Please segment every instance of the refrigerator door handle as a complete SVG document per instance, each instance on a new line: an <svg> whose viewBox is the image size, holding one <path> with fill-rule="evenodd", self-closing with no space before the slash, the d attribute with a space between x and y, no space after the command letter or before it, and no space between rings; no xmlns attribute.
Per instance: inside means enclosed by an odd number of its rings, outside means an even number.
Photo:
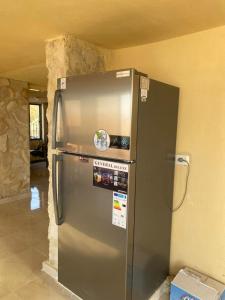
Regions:
<svg viewBox="0 0 225 300"><path fill-rule="evenodd" d="M54 102L53 112L52 125L52 149L56 149L58 143L56 139L57 139L56 134L57 136L57 127L58 111L59 101L63 100L62 99L61 90L57 90L55 91Z"/></svg>
<svg viewBox="0 0 225 300"><path fill-rule="evenodd" d="M60 181L61 183L60 176L61 171L62 167L62 161L63 163L62 156L63 155L59 155L53 154L52 159L52 184L53 196L53 200L55 216L55 221L57 225L61 225L63 222L63 218L62 199L61 186Z"/></svg>

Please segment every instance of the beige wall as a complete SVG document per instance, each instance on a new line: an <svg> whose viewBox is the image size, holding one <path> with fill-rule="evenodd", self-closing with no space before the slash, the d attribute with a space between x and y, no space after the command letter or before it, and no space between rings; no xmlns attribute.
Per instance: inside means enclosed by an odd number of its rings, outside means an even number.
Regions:
<svg viewBox="0 0 225 300"><path fill-rule="evenodd" d="M225 27L220 27L211 30L185 36L161 42L114 51L112 63L108 65L108 69L114 69L132 67L149 74L151 77L180 87L180 99L177 146L177 153L189 153L191 157L191 172L186 201L183 207L173 215L171 262L171 272L175 273L179 268L185 265L193 267L214 277L221 281L225 282ZM185 167L176 167L174 205L181 199L185 182Z"/></svg>
<svg viewBox="0 0 225 300"><path fill-rule="evenodd" d="M26 196L29 191L30 176L29 159L29 129L28 106L27 83L18 81L0 78L0 203L21 198L21 197Z"/></svg>

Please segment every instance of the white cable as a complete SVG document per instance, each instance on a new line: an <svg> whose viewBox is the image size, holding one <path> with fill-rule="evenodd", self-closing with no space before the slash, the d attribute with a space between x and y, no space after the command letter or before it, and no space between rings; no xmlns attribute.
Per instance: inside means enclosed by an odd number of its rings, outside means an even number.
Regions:
<svg viewBox="0 0 225 300"><path fill-rule="evenodd" d="M179 204L174 208L173 208L172 212L175 212L179 210L182 206L184 204L187 192L188 182L190 171L190 165L188 161L184 159L182 159L182 162L186 162L187 166L187 170L186 179L185 188L183 196Z"/></svg>

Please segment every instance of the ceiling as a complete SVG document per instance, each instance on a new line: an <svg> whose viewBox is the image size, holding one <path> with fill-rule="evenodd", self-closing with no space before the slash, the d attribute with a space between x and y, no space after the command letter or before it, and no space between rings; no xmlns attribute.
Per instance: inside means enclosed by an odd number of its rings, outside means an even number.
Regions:
<svg viewBox="0 0 225 300"><path fill-rule="evenodd" d="M46 80L47 72L45 68L45 40L51 38L67 33L73 33L79 38L89 41L106 48L122 48L166 39L223 25L225 24L225 0L59 0L40 0L36 1L28 0L6 0L0 8L0 75L29 81L41 85L46 85Z"/></svg>

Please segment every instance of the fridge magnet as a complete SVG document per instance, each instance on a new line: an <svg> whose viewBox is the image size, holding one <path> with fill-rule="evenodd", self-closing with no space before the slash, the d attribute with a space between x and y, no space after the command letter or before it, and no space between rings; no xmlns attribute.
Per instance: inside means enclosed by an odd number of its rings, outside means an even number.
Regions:
<svg viewBox="0 0 225 300"><path fill-rule="evenodd" d="M104 151L108 149L110 145L110 139L109 135L105 130L101 129L97 131L96 130L94 137L94 144L97 149L101 151Z"/></svg>

